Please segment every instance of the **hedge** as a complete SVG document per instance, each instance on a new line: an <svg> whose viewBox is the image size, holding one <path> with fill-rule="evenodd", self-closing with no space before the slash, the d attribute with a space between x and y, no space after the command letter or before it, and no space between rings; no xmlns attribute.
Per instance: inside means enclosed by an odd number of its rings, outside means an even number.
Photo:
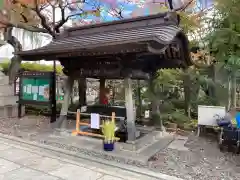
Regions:
<svg viewBox="0 0 240 180"><path fill-rule="evenodd" d="M53 70L53 66L51 65L49 65L34 63L25 62L21 64L21 69L25 71L51 71ZM1 67L3 72L6 74L8 73L9 65L10 65L10 61L5 61L0 63L0 67ZM58 65L57 64L56 69L58 74L62 74L63 73L62 70L62 66Z"/></svg>
<svg viewBox="0 0 240 180"><path fill-rule="evenodd" d="M49 65L34 63L25 62L21 64L21 69L25 71L51 71L53 70L53 66L51 65ZM32 106L28 105L30 106L26 106L26 112L27 114L44 115L48 115L50 114L49 109L45 107ZM8 74L9 64L10 66L10 62L11 61L7 60L0 63L0 67L1 67L3 72L6 74ZM56 68L57 72L59 75L62 74L62 67L59 65L57 65ZM57 111L59 115L60 109L60 104L57 105Z"/></svg>

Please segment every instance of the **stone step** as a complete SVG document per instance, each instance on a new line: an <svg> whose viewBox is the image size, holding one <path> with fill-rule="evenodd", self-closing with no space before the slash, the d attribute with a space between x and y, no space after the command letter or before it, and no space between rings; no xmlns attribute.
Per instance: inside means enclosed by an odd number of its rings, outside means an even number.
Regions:
<svg viewBox="0 0 240 180"><path fill-rule="evenodd" d="M139 152L141 152L142 149L147 147L151 145L151 144L155 142L156 136L160 133L157 131L152 131L154 132L149 132L142 137L134 141L136 142L132 143L122 143L121 146L122 149L127 150Z"/></svg>
<svg viewBox="0 0 240 180"><path fill-rule="evenodd" d="M3 96L14 96L14 86L8 85L9 84L6 85L0 84L0 97Z"/></svg>
<svg viewBox="0 0 240 180"><path fill-rule="evenodd" d="M69 136L61 136L58 135L54 136L41 136L41 138L37 137L33 141L39 142L43 144L67 150L70 152L74 152L80 154L81 154L87 157L88 156L95 158L99 158L103 161L109 161L116 162L124 164L133 164L139 166L147 166L147 159L149 158L139 156L139 155L133 152L129 151L122 151L117 148L113 151L112 152L108 152L103 150L102 140L97 140L100 142L84 140L85 136L83 139L79 139L79 136L75 137Z"/></svg>
<svg viewBox="0 0 240 180"><path fill-rule="evenodd" d="M9 77L4 75L0 75L0 85L5 85L9 84Z"/></svg>
<svg viewBox="0 0 240 180"><path fill-rule="evenodd" d="M16 96L0 96L0 106L4 106L18 104L16 102L18 101L18 97Z"/></svg>
<svg viewBox="0 0 240 180"><path fill-rule="evenodd" d="M148 160L158 152L168 147L169 144L173 141L174 141L175 137L174 135L168 135L160 138L156 138L154 143L152 143L152 144L141 151L141 155L144 156L148 157Z"/></svg>

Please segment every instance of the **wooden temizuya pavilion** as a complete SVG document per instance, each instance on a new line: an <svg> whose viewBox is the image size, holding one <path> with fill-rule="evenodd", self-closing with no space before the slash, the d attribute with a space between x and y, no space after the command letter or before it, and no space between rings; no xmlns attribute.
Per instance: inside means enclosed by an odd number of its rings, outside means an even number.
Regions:
<svg viewBox="0 0 240 180"><path fill-rule="evenodd" d="M189 53L188 44L188 40L179 25L179 18L175 12L168 12L154 15L98 24L79 27L70 28L58 35L56 39L49 44L41 48L27 51L18 52L18 55L23 59L35 61L43 59L51 61L57 59L63 67L63 71L68 77L65 93L65 102L62 106L61 119L65 118L67 113L70 93L74 79L83 78L99 78L101 83L105 79L124 79L125 89L125 98L127 122L128 141L134 141L136 137L135 119L133 111L132 84L131 78L140 79L153 74L159 69L164 68L186 68L192 64Z"/></svg>

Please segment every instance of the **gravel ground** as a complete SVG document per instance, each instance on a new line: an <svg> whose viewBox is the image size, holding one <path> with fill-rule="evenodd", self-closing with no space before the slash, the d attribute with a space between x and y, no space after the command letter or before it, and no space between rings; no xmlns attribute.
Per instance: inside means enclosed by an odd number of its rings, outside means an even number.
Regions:
<svg viewBox="0 0 240 180"><path fill-rule="evenodd" d="M36 135L40 133L47 132L48 130L48 132L52 131L49 124L50 120L48 117L40 116L26 116L20 119L16 118L0 118L0 132L5 134L9 134L15 136L21 137L24 135L29 134L33 135L32 134Z"/></svg>
<svg viewBox="0 0 240 180"><path fill-rule="evenodd" d="M226 152L222 153L218 148L217 143L215 138L197 137L193 135L190 135L188 140L185 145L190 151L180 151L168 148L164 150L157 153L151 160L151 168L157 171L168 174L176 176L188 180L235 180L240 179L240 156L232 153Z"/></svg>
<svg viewBox="0 0 240 180"><path fill-rule="evenodd" d="M232 153L223 153L219 151L217 144L216 139L208 137L197 137L193 135L190 135L185 145L190 151L181 151L167 148L157 153L150 161L150 168L155 171L175 176L180 177L186 180L240 180L240 156ZM26 134L30 134L31 137L40 135L45 132L52 133L53 131L50 126L49 122L49 118L45 117L37 116L26 116L20 120L16 118L6 119L0 119L0 133L10 134L14 136L20 137L24 139L30 139ZM75 123L70 121L68 125L73 128Z"/></svg>

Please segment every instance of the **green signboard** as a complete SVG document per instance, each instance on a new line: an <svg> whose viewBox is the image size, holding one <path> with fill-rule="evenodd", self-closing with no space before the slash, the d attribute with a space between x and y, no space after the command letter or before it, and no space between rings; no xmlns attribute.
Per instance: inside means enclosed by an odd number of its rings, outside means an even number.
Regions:
<svg viewBox="0 0 240 180"><path fill-rule="evenodd" d="M50 88L49 87L50 83L51 83L49 78L22 78L22 99L25 100L30 100L42 102L46 102L49 101L49 92ZM56 100L59 101L63 101L64 97L62 94L63 93L58 92L58 89L56 89Z"/></svg>
<svg viewBox="0 0 240 180"><path fill-rule="evenodd" d="M55 93L52 90L55 82L55 78L53 73L51 72L23 72L20 77L19 94L19 100L21 104L28 104L51 105L53 99L53 93L55 97Z"/></svg>
<svg viewBox="0 0 240 180"><path fill-rule="evenodd" d="M22 78L22 100L35 101L47 102L49 101L50 85L51 82L49 81L52 79L48 78L32 78L24 77L26 78Z"/></svg>
<svg viewBox="0 0 240 180"><path fill-rule="evenodd" d="M27 104L46 106L50 107L52 112L51 118L51 122L54 122L56 119L56 90L55 92L56 86L56 77L54 72L22 72L20 76L19 89L19 118L21 115L21 105L29 105Z"/></svg>

